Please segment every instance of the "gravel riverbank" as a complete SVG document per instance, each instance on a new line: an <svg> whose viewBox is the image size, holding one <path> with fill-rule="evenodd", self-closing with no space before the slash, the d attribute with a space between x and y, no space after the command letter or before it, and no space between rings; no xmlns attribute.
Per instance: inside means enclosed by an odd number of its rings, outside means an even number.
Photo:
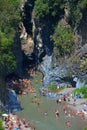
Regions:
<svg viewBox="0 0 87 130"><path fill-rule="evenodd" d="M83 112L84 115L87 120L87 99L81 98L79 98L75 99L72 95L72 93L75 88L66 88L59 93L62 93L64 96L64 94L68 95L66 99L67 105L69 108L73 109L76 113ZM58 97L57 96L57 98L58 98Z"/></svg>

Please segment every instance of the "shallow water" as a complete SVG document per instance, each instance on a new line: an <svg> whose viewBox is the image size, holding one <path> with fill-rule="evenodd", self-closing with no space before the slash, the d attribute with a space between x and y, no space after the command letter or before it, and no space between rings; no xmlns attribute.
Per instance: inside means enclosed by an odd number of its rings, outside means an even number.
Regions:
<svg viewBox="0 0 87 130"><path fill-rule="evenodd" d="M30 93L27 95L22 95L19 99L21 102L23 109L22 111L16 113L22 118L23 117L24 117L29 120L30 120L32 124L36 127L36 130L68 130L66 129L73 130L83 130L83 128L86 124L86 122L81 119L77 117L67 117L65 116L63 111L62 109L62 105L57 105L54 99L45 97L40 97L40 106L38 107L37 103L33 103L32 100L34 96L32 96L34 95ZM58 109L60 114L60 118L59 116L58 120L55 116L55 109ZM71 122L71 126L70 128L66 128L65 123L65 122L69 120ZM45 109L48 113L48 114L46 117L44 114Z"/></svg>

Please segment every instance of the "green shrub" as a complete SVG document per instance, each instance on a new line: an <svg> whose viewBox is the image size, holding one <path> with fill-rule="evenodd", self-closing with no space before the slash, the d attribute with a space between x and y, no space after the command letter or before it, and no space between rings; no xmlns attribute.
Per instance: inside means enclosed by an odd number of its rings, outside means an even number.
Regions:
<svg viewBox="0 0 87 130"><path fill-rule="evenodd" d="M2 125L2 120L0 120L0 130L4 130L3 123Z"/></svg>
<svg viewBox="0 0 87 130"><path fill-rule="evenodd" d="M56 83L51 83L53 84L49 84L48 87L49 90L57 90L57 86Z"/></svg>
<svg viewBox="0 0 87 130"><path fill-rule="evenodd" d="M87 126L86 125L83 129L83 130L87 130Z"/></svg>
<svg viewBox="0 0 87 130"><path fill-rule="evenodd" d="M77 58L79 57L73 56L72 60L74 63L78 63L79 59Z"/></svg>
<svg viewBox="0 0 87 130"><path fill-rule="evenodd" d="M79 95L81 91L80 88L78 88L74 90L74 96L77 92Z"/></svg>
<svg viewBox="0 0 87 130"><path fill-rule="evenodd" d="M87 58L83 59L80 65L80 69L82 70L86 68L87 66Z"/></svg>
<svg viewBox="0 0 87 130"><path fill-rule="evenodd" d="M87 94L84 94L84 98L87 98Z"/></svg>
<svg viewBox="0 0 87 130"><path fill-rule="evenodd" d="M74 92L74 96L76 93L80 94L81 92L84 96L84 98L87 98L87 86L83 86L83 87L75 89Z"/></svg>
<svg viewBox="0 0 87 130"><path fill-rule="evenodd" d="M60 19L60 21L55 29L55 31L53 35L52 34L51 38L54 42L54 46L56 46L57 50L54 51L58 51L58 54L59 56L70 55L74 48L74 33L72 29L69 25L65 25L65 22L63 18L61 21ZM56 53L57 55L57 52Z"/></svg>

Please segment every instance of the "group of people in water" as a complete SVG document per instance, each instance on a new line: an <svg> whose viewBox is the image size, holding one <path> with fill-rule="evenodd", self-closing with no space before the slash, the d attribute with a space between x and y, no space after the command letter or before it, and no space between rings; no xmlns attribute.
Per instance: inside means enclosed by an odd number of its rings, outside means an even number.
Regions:
<svg viewBox="0 0 87 130"><path fill-rule="evenodd" d="M13 85L14 86L18 85L18 86L20 89L19 93L20 95L24 94L28 94L28 92L32 92L33 94L32 103L37 104L37 108L40 109L41 101L42 101L42 97L44 94L44 93L43 91L43 95L40 96L40 98L38 98L36 92L35 88L33 88L32 83L33 82L29 79L18 79L18 81L16 80L12 80L11 83L11 87ZM65 124L66 128L72 127L71 126L71 121L69 120L71 117L75 117L75 113L74 110L68 108L67 105L66 101L68 98L65 94L62 98L58 98L55 100L57 107L57 108L54 108L54 115L56 119L60 119L61 114L59 109L58 108L58 106L62 106L61 107L66 117L68 117L70 117L66 119L68 120L65 120ZM44 110L44 116L49 116L49 110ZM83 112L82 115L83 120L85 118ZM37 74L35 73L32 71L31 72L33 74L34 73L34 76ZM10 86L10 82L8 85ZM42 83L42 80L41 81Z"/></svg>
<svg viewBox="0 0 87 130"><path fill-rule="evenodd" d="M64 102L62 104L62 99L60 98L58 99L56 99L57 106L58 104L62 106L62 109L65 115L65 116L70 117L72 116L73 118L75 113L74 112L74 111L67 108L67 104ZM70 120L66 120L68 121L65 121L65 125L68 129L71 125L71 124ZM56 118L59 118L60 116L59 110L57 110L59 109L55 110L55 114ZM63 101L66 101L66 100L64 96Z"/></svg>
<svg viewBox="0 0 87 130"><path fill-rule="evenodd" d="M66 101L65 98L65 96L62 100L61 98L59 99L54 100L56 101L56 102L55 106L57 103L57 107L54 111L54 116L57 118L55 119L59 119L61 115L59 110L58 109L58 105L61 105L63 111L65 115L65 116L70 117L74 117L75 116L75 112L71 109L68 109L67 105L65 101ZM36 94L34 94L33 101L33 103L37 104L37 106L40 110L40 107L42 99L41 96L39 99ZM68 129L71 125L71 124L70 120L66 120L68 121L65 121L65 125ZM45 117L48 116L49 116L49 110L44 110L44 112L43 112ZM68 117L67 119L69 119Z"/></svg>
<svg viewBox="0 0 87 130"><path fill-rule="evenodd" d="M65 121L65 125L67 129L68 128L71 127L72 123L71 122L71 118L76 118L74 117L79 116L83 119L85 119L85 116L83 112L79 113L80 114L75 113L75 111L67 106L67 102L65 101L69 101L67 96L63 95L65 96L62 96L60 99L59 96L56 100L55 98L56 105L55 103L56 107L54 111L54 114L56 118L56 119L60 119L61 115L61 113L59 109L60 106L61 108L61 109L63 112L65 116L66 117L67 117ZM34 94L34 103L37 104L37 105L40 110L40 105L42 100L40 96L39 101L36 94ZM44 110L44 116L49 116L49 110Z"/></svg>

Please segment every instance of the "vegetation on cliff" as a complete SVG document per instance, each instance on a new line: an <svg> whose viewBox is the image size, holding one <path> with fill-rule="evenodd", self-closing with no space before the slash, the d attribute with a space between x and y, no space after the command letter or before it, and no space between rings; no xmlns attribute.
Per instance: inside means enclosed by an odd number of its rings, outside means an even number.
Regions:
<svg viewBox="0 0 87 130"><path fill-rule="evenodd" d="M33 12L34 16L35 14L36 19L40 20L46 18L46 20L49 19L53 20L52 21L53 33L50 39L50 40L52 39L56 48L54 51L55 55L59 56L63 56L71 53L74 47L74 33L73 29L77 27L79 24L82 18L83 14L83 12L86 8L87 3L86 0L81 1L81 0L68 1L66 0L50 0L35 0ZM0 67L1 74L4 73L10 72L10 71L15 69L16 67L15 57L12 51L12 48L16 34L18 31L18 27L20 19L20 14L18 9L20 4L20 0L10 1L12 0L1 0L0 3L0 43L0 63L1 69ZM65 17L65 9L67 9L68 13L68 24L67 26L62 24L61 19ZM55 27L54 25L55 22Z"/></svg>
<svg viewBox="0 0 87 130"><path fill-rule="evenodd" d="M59 56L58 57L67 55L71 55L70 54L74 48L74 32L70 26L71 25L64 25L63 20L59 22L57 28L55 30L54 35L53 33L52 38L54 41L54 46L56 47L57 51L54 51L55 55Z"/></svg>
<svg viewBox="0 0 87 130"><path fill-rule="evenodd" d="M4 101L2 102L6 101L6 95L7 93L5 87L5 77L8 73L13 71L16 67L15 57L13 51L13 44L15 40L16 35L18 32L18 27L20 19L20 14L18 9L20 0L14 0L16 1L8 0L0 0L0 99Z"/></svg>
<svg viewBox="0 0 87 130"><path fill-rule="evenodd" d="M12 0L0 0L0 67L1 65L0 70L0 74L1 76L4 75L12 70L14 70L16 67L15 57L13 53L12 48L16 34L18 30L18 25L20 20L20 16L18 8L19 6L19 1L21 0L10 1Z"/></svg>
<svg viewBox="0 0 87 130"><path fill-rule="evenodd" d="M36 17L36 18L40 20L42 18L51 17L57 20L60 18L63 18L64 17L65 9L65 8L69 11L70 19L69 17L69 22L70 22L72 26L78 26L80 22L80 21L82 18L83 14L83 10L85 10L87 6L87 1L85 0L80 1L82 0L75 0L71 1L71 0L70 1L64 0L58 0L60 1L56 0L50 0L52 1L48 0L41 0L43 1L39 0L36 0L35 3L34 9L33 12Z"/></svg>
<svg viewBox="0 0 87 130"><path fill-rule="evenodd" d="M63 10L62 9L64 6L65 1L64 0L60 1L61 0L57 1L59 0L50 0L52 1L48 0L36 0L35 3L34 9L33 13L36 14L34 15L38 17L36 18L40 20L41 18L45 18L49 17L47 18L54 17L58 17L56 16L60 17L60 13L61 14Z"/></svg>
<svg viewBox="0 0 87 130"><path fill-rule="evenodd" d="M38 21L40 22L40 20L44 21L44 19L46 20L50 20L53 31L53 34L51 34L50 40L53 40L54 46L54 53L58 59L59 56L64 57L66 55L70 55L75 46L75 32L77 28L80 24L81 21L83 17L83 13L84 13L87 7L87 1L85 0L75 0L71 1L63 0L45 0L39 1L41 0L36 0L34 8L33 13ZM61 21L65 20L64 23ZM65 22L66 20L66 24Z"/></svg>

